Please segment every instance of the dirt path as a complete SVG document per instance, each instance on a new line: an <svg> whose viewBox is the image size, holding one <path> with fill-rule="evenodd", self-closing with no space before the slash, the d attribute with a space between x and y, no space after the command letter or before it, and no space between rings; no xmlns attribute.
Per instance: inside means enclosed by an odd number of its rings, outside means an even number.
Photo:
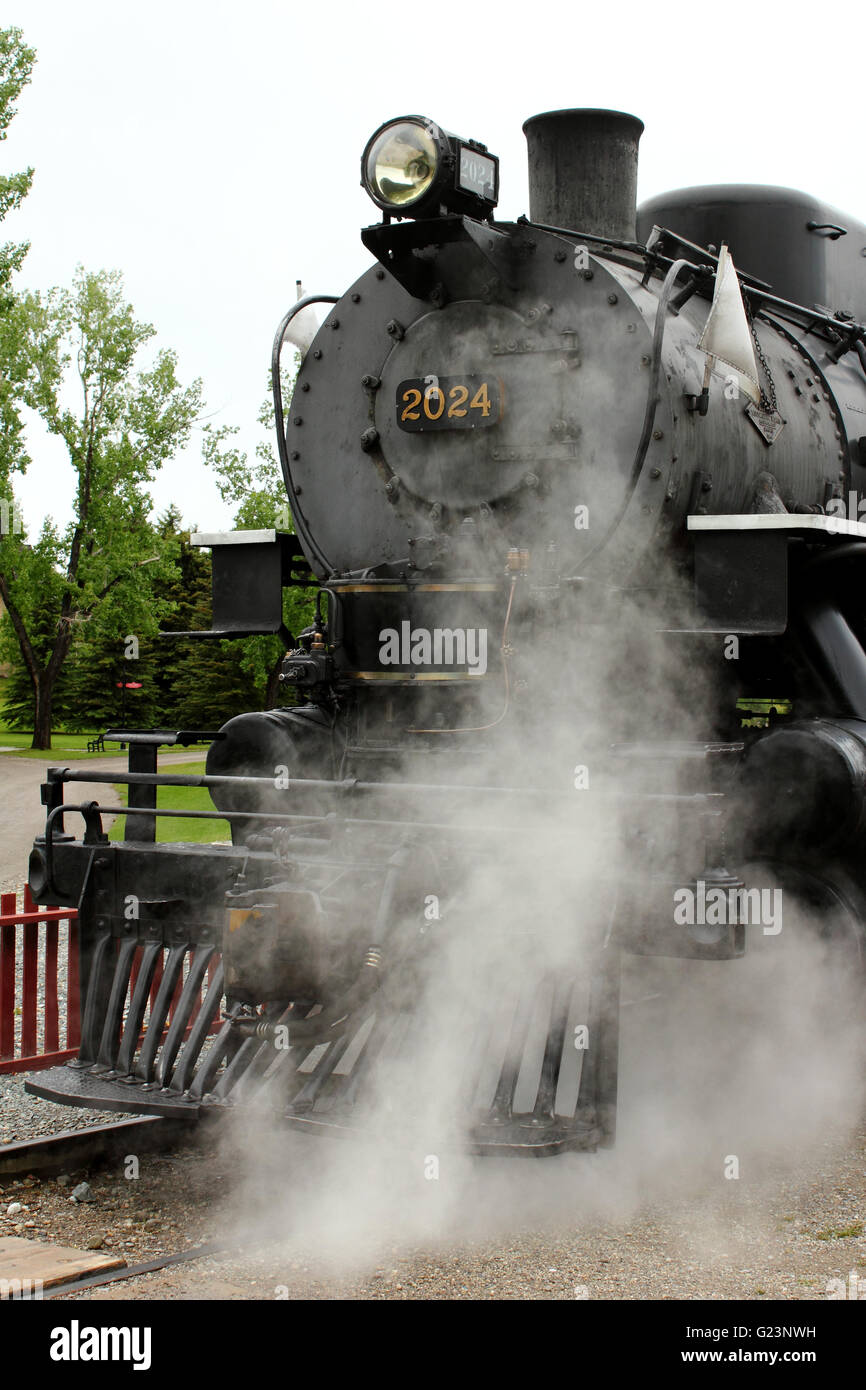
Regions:
<svg viewBox="0 0 866 1390"><path fill-rule="evenodd" d="M40 785L45 780L47 766L65 765L61 754L53 762L10 756L0 756L0 885L11 892L26 882L28 860L34 838L44 830L45 812L40 801ZM111 785L95 783L77 783L66 789L65 799L99 800L106 805L118 806L120 802ZM79 766L97 771L124 771L128 765L126 753L103 759L88 760ZM159 760L161 766L189 762L199 756L198 750L163 754ZM77 835L81 831L72 823L79 817L71 817L70 828ZM106 817L106 830L113 822L113 818ZM74 767L74 759L67 764Z"/></svg>

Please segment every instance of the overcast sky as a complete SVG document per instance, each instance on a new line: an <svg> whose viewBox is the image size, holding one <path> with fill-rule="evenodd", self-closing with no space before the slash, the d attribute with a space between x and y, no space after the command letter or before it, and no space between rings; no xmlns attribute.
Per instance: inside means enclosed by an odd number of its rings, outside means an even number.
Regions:
<svg viewBox="0 0 866 1390"><path fill-rule="evenodd" d="M21 211L5 220L2 236L33 243L18 283L33 289L69 283L76 266L119 268L138 317L155 324L158 344L176 349L185 381L201 375L212 419L238 425L250 451L256 442L255 412L265 395L272 335L301 278L307 292L340 293L371 263L357 233L378 216L359 185L359 155L372 129L389 117L415 111L466 137L483 140L501 159L500 218L528 211L523 119L536 112L574 105L627 110L643 119L639 200L681 185L715 182L771 183L805 189L850 214L866 218L861 66L866 25L863 1L804 7L762 0L749 5L678 8L641 4L476 4L471 0L375 5L329 0L299 6L286 0L7 0L1 24L20 26L39 59L0 154L5 172L33 165L34 186ZM176 501L188 521L210 530L230 524L230 515L199 462L200 438L163 472L152 492L157 507ZM55 444L33 436L34 465L18 487L28 528L37 528L46 510L66 520L73 473Z"/></svg>

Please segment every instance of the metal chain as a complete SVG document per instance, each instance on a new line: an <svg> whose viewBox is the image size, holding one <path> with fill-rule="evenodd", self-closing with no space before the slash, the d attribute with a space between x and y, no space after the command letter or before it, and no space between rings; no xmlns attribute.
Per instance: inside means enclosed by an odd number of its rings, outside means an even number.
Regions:
<svg viewBox="0 0 866 1390"><path fill-rule="evenodd" d="M742 296L748 323L759 360L769 388L769 394L760 383L761 397L761 408L767 411L777 411L777 398L774 382L757 334L747 294Z"/></svg>

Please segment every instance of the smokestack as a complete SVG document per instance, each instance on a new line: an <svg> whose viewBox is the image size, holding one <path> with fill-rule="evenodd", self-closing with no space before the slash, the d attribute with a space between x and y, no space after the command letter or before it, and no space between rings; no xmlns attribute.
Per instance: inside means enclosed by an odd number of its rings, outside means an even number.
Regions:
<svg viewBox="0 0 866 1390"><path fill-rule="evenodd" d="M635 241L635 230L638 145L644 126L638 118L622 112L594 109L570 109L539 114L528 119L522 126L528 142L529 163L530 217L533 221L594 234L614 240Z"/></svg>

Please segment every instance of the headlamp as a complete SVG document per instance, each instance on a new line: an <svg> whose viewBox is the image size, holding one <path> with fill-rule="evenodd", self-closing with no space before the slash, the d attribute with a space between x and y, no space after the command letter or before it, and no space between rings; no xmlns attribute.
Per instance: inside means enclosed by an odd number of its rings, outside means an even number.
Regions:
<svg viewBox="0 0 866 1390"><path fill-rule="evenodd" d="M487 218L496 206L498 195L498 159L477 142L461 139L421 116L411 115L390 120L377 129L366 145L361 162L362 183L371 198L384 213L400 217L423 217L452 212Z"/></svg>

